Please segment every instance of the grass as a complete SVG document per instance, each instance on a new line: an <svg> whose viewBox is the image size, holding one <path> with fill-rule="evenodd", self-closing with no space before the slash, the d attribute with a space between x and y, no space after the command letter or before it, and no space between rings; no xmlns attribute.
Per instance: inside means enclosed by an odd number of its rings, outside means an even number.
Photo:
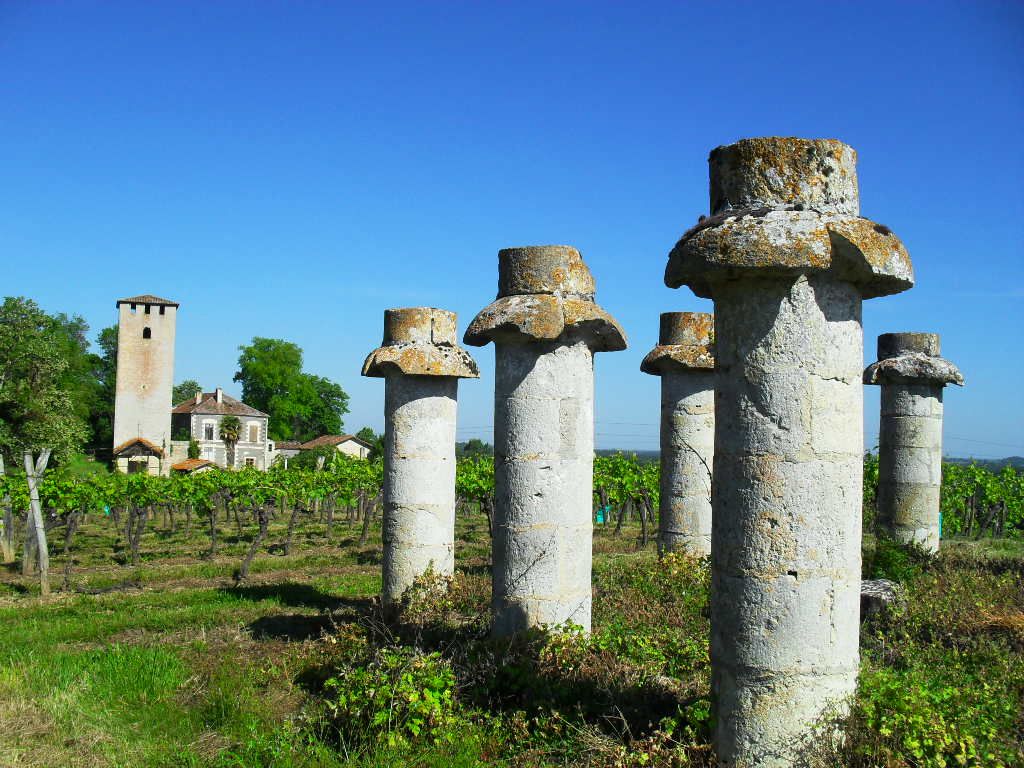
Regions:
<svg viewBox="0 0 1024 768"><path fill-rule="evenodd" d="M224 525L217 558L200 559L209 544L198 524L188 536L161 520L146 533L139 567L126 566L116 533L105 517L88 520L72 549L66 589L43 601L11 565L0 581L0 766L275 766L541 766L712 765L706 562L673 556L659 561L650 547L638 552L636 529L595 531L594 633L534 634L511 641L490 640L486 632L490 584L486 524L481 516L467 515L458 523L458 576L445 594L428 588L412 596L405 624L381 622L373 600L380 587L379 530L360 548L357 528L340 523L330 543L318 521L304 520L286 557L282 552L283 523L278 520L245 585L233 579L254 530ZM822 745L821 765L878 766L1024 766L1024 541L948 541L938 559L914 559L866 542L865 566L879 576L898 576L909 593L904 608L876 615L862 625L862 680L843 744ZM50 567L57 585L67 563L56 551Z"/></svg>

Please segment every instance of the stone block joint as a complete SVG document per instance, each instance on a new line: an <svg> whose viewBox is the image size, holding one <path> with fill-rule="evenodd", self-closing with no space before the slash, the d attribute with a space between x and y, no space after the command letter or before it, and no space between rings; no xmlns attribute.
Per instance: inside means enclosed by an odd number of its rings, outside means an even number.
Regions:
<svg viewBox="0 0 1024 768"><path fill-rule="evenodd" d="M572 623L590 630L591 610L593 418L593 353L626 348L626 336L617 322L594 301L595 281L578 251L570 246L530 246L499 251L498 297L471 321L463 340L472 345L495 344L495 505L493 531L492 612L494 634L509 635L532 627Z"/></svg>
<svg viewBox="0 0 1024 768"><path fill-rule="evenodd" d="M683 551L700 556L709 555L711 550L711 482L714 447L714 317L705 313L671 312L661 314L659 343L644 359L640 366L643 372L661 377L660 478L659 525L658 540L660 553Z"/></svg>
<svg viewBox="0 0 1024 768"><path fill-rule="evenodd" d="M385 310L383 345L369 354L362 368L362 375L385 378L384 517L383 523L382 602L387 611L394 612L414 580L430 571L444 578L454 574L455 480L455 448L458 378L478 378L477 364L456 342L456 313L434 308L418 307Z"/></svg>
<svg viewBox="0 0 1024 768"><path fill-rule="evenodd" d="M878 337L878 360L864 371L864 383L882 387L879 438L878 522L882 533L904 544L914 544L930 552L938 552L941 537L940 508L943 402L943 388L950 384L963 385L964 379L957 367L940 356L940 340L938 334L920 333L888 333Z"/></svg>
<svg viewBox="0 0 1024 768"><path fill-rule="evenodd" d="M712 685L717 724L714 739L719 761L724 766L796 766L804 763L803 747L814 742L816 722L844 709L855 690L858 660L862 471L863 354L862 299L904 291L913 285L912 264L904 246L889 228L860 217L854 150L835 140L768 137L743 140L714 150L709 157L711 212L683 235L669 255L664 282L670 287L689 286L695 294L714 299L715 431L712 479L711 562Z"/></svg>

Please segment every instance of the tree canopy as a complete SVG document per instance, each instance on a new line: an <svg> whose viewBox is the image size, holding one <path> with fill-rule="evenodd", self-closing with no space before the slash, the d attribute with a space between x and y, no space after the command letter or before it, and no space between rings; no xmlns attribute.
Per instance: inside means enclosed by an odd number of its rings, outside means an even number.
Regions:
<svg viewBox="0 0 1024 768"><path fill-rule="evenodd" d="M172 394L172 405L176 406L193 397L196 393L201 391L201 387L198 382L192 379L186 379L173 387Z"/></svg>
<svg viewBox="0 0 1024 768"><path fill-rule="evenodd" d="M348 396L340 385L323 377L303 372L303 350L294 343L279 339L255 337L249 345L240 346L239 367L233 380L242 384L242 398L245 403L269 414L269 436L276 440L308 440L323 434L339 434L343 427L343 417L348 411Z"/></svg>
<svg viewBox="0 0 1024 768"><path fill-rule="evenodd" d="M87 380L92 361L87 359L86 324L81 318L68 318L64 315L50 316L33 301L20 297L7 297L0 307L0 449L9 460L19 463L21 451L51 448L58 458L65 458L81 449L89 435L87 402L99 395Z"/></svg>

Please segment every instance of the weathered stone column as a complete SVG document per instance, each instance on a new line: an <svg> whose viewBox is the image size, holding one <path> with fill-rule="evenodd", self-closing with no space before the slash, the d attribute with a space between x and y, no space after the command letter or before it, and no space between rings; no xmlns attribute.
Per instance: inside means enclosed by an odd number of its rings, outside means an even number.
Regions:
<svg viewBox="0 0 1024 768"><path fill-rule="evenodd" d="M664 553L684 550L692 554L704 556L711 552L711 479L714 445L714 392L713 315L705 313L673 312L661 314L659 344L642 360L641 371L662 377L661 394L659 550Z"/></svg>
<svg viewBox="0 0 1024 768"><path fill-rule="evenodd" d="M480 346L495 341L495 507L493 527L492 613L494 633L505 636L538 625L572 622L590 630L591 604L593 421L593 352L625 349L625 335L615 320L594 302L595 282L577 250L567 246L539 246L500 250L498 298L478 314L465 333L464 343Z"/></svg>
<svg viewBox="0 0 1024 768"><path fill-rule="evenodd" d="M458 378L478 378L478 369L470 355L456 344L456 313L434 308L419 307L385 310L383 345L367 357L361 374L385 378L385 449L384 460L383 581L382 600L386 609L394 609L415 579L431 568L436 574L451 575L454 571L455 445Z"/></svg>
<svg viewBox="0 0 1024 768"><path fill-rule="evenodd" d="M833 139L758 138L717 148L710 155L711 214L685 233L670 255L665 281L670 288L686 284L698 295L715 299L715 450L713 476L711 635L712 682L717 718L715 742L720 761L727 766L798 766L814 738L814 722L844 709L855 688L859 661L858 644L862 477L862 299L904 291L914 283L909 255L891 230L860 217L854 149Z"/></svg>
<svg viewBox="0 0 1024 768"><path fill-rule="evenodd" d="M938 334L916 333L891 333L878 336L878 360L864 371L864 384L881 384L878 508L879 523L886 533L901 543L914 543L931 552L938 552L940 541L940 508L943 402L943 387L948 384L963 385L963 377L954 364L940 357L940 342Z"/></svg>

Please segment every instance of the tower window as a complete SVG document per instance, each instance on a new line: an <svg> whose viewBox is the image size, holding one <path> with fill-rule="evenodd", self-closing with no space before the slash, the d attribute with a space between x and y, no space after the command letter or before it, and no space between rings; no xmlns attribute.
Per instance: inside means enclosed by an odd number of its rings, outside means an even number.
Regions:
<svg viewBox="0 0 1024 768"><path fill-rule="evenodd" d="M144 313L147 315L151 314L150 313L150 305L146 304L148 305L144 305Z"/></svg>
<svg viewBox="0 0 1024 768"><path fill-rule="evenodd" d="M163 305L162 304L159 308L159 313L160 315L164 315L165 313L165 306Z"/></svg>
<svg viewBox="0 0 1024 768"><path fill-rule="evenodd" d="M130 310L132 314L136 313L137 309L135 302L130 304Z"/></svg>
<svg viewBox="0 0 1024 768"><path fill-rule="evenodd" d="M145 339L150 339L151 337L151 329L148 327L144 327L142 337Z"/></svg>

